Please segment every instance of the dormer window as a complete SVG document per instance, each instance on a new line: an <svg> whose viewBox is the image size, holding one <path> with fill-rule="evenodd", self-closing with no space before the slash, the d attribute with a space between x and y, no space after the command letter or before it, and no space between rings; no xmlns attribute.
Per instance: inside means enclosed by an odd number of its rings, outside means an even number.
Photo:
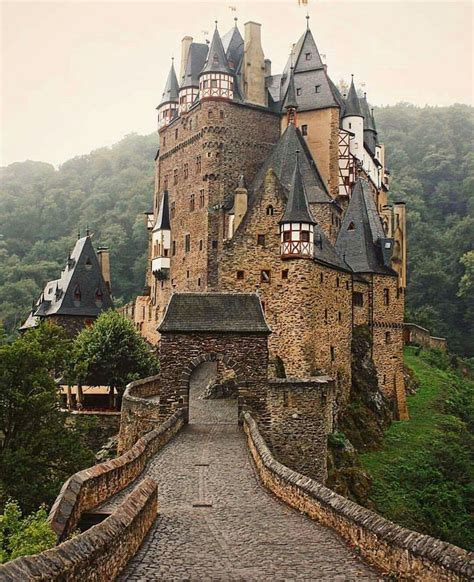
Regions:
<svg viewBox="0 0 474 582"><path fill-rule="evenodd" d="M81 293L80 289L79 284L76 284L76 285L73 292L73 300L74 306L78 307L80 305L81 299Z"/></svg>
<svg viewBox="0 0 474 582"><path fill-rule="evenodd" d="M349 224L347 230L351 231L354 230L355 230L355 226L353 222L349 222L351 223Z"/></svg>
<svg viewBox="0 0 474 582"><path fill-rule="evenodd" d="M85 266L86 270L90 270L92 267L92 263L90 257L87 257L85 262Z"/></svg>
<svg viewBox="0 0 474 582"><path fill-rule="evenodd" d="M312 54L311 52L307 52L306 54L305 52L305 59L306 61L310 61L312 58Z"/></svg>
<svg viewBox="0 0 474 582"><path fill-rule="evenodd" d="M306 125L302 125L301 128L301 132L303 136L307 136L308 134L308 126Z"/></svg>
<svg viewBox="0 0 474 582"><path fill-rule="evenodd" d="M297 96L301 96L302 92L302 88L297 88L296 91Z"/></svg>
<svg viewBox="0 0 474 582"><path fill-rule="evenodd" d="M103 302L103 293L99 286L96 290L95 295L95 302L97 306L97 307L101 307Z"/></svg>
<svg viewBox="0 0 474 582"><path fill-rule="evenodd" d="M316 85L315 88L315 93L320 93L321 91L321 85L319 84L320 85Z"/></svg>
<svg viewBox="0 0 474 582"><path fill-rule="evenodd" d="M266 214L269 216L273 216L274 214L274 209L272 205L268 205L266 209Z"/></svg>

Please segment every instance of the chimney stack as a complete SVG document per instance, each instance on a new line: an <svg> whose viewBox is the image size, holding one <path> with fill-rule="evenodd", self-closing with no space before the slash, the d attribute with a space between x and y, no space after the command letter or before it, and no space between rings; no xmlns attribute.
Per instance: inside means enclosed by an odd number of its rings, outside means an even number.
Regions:
<svg viewBox="0 0 474 582"><path fill-rule="evenodd" d="M186 70L186 66L190 48L190 46L193 41L193 37L189 36L185 36L182 40L181 47L181 54L180 71L178 81L180 85Z"/></svg>
<svg viewBox="0 0 474 582"><path fill-rule="evenodd" d="M264 60L265 68L265 77L271 76L271 65L272 63L270 59L266 59Z"/></svg>
<svg viewBox="0 0 474 582"><path fill-rule="evenodd" d="M98 260L102 275L108 290L111 295L111 285L110 262L110 250L106 247L99 247L97 252Z"/></svg>
<svg viewBox="0 0 474 582"><path fill-rule="evenodd" d="M261 43L261 25L254 22L247 22L245 25L245 33L243 73L245 100L256 105L267 106L267 101L265 83L265 62L264 55Z"/></svg>

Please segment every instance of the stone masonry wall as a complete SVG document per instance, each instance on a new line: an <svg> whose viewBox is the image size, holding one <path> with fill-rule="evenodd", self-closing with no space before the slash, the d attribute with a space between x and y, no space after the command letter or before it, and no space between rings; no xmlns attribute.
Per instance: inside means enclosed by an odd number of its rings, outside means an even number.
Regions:
<svg viewBox="0 0 474 582"><path fill-rule="evenodd" d="M161 381L160 398L160 418L165 419L176 410L181 408L188 409L189 389L189 380L192 372L202 361L223 361L226 366L235 372L238 389L238 410L250 410L264 424L268 422L266 407L266 392L268 365L267 335L192 333L163 333L160 342Z"/></svg>
<svg viewBox="0 0 474 582"><path fill-rule="evenodd" d="M337 494L314 480L286 467L274 458L260 434L256 423L249 414L245 414L243 421L244 430L247 436L248 445L258 473L264 485L284 502L313 519L335 530L350 546L355 547L366 561L378 567L392 579L426 581L451 581L472 580L474 576L471 553L452 545L398 526L369 510Z"/></svg>
<svg viewBox="0 0 474 582"><path fill-rule="evenodd" d="M270 448L277 459L293 469L324 483L327 476L327 436L332 430L334 387L334 382L328 377L304 379L277 379L269 382L267 404L270 422L264 433Z"/></svg>
<svg viewBox="0 0 474 582"><path fill-rule="evenodd" d="M99 524L52 549L37 555L18 558L0 567L0 579L5 582L14 582L30 580L38 580L64 582L107 582L116 578L140 546L145 536L156 517L157 511L157 485L152 479L146 478L130 493L122 504L107 518Z"/></svg>

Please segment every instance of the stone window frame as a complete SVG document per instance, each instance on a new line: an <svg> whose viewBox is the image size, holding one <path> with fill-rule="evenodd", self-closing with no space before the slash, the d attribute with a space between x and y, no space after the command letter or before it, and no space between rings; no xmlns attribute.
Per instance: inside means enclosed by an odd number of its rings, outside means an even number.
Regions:
<svg viewBox="0 0 474 582"><path fill-rule="evenodd" d="M385 334L385 344L387 344L387 345L391 343L391 333L390 331L386 331Z"/></svg>
<svg viewBox="0 0 474 582"><path fill-rule="evenodd" d="M358 291L354 291L353 294L353 305L357 307L363 307L364 305L364 297L363 293Z"/></svg>
<svg viewBox="0 0 474 582"><path fill-rule="evenodd" d="M197 155L196 158L196 173L200 174L202 170L202 160L201 155Z"/></svg>
<svg viewBox="0 0 474 582"><path fill-rule="evenodd" d="M260 273L260 282L270 284L271 282L271 270L267 269L262 269Z"/></svg>
<svg viewBox="0 0 474 582"><path fill-rule="evenodd" d="M385 307L390 305L390 292L389 288L384 288L383 291L383 297Z"/></svg>
<svg viewBox="0 0 474 582"><path fill-rule="evenodd" d="M203 242L202 238L199 242L199 251L202 251L203 249Z"/></svg>
<svg viewBox="0 0 474 582"><path fill-rule="evenodd" d="M183 169L183 173L184 179L187 179L189 175L189 168L188 163L184 163Z"/></svg>
<svg viewBox="0 0 474 582"><path fill-rule="evenodd" d="M257 234L257 246L260 246L265 247L265 234L259 233L261 234Z"/></svg>
<svg viewBox="0 0 474 582"><path fill-rule="evenodd" d="M200 190L199 207L202 208L204 208L205 204L205 189L203 188L201 189Z"/></svg>
<svg viewBox="0 0 474 582"><path fill-rule="evenodd" d="M195 209L195 194L191 192L189 202L189 206L190 212L193 212Z"/></svg>
<svg viewBox="0 0 474 582"><path fill-rule="evenodd" d="M267 206L266 211L267 216L273 216L274 214L274 208L271 204Z"/></svg>
<svg viewBox="0 0 474 582"><path fill-rule="evenodd" d="M176 254L177 247L176 242L176 240L173 240L172 243L172 256L175 256Z"/></svg>
<svg viewBox="0 0 474 582"><path fill-rule="evenodd" d="M174 168L173 173L173 184L176 185L178 184L178 168Z"/></svg>
<svg viewBox="0 0 474 582"><path fill-rule="evenodd" d="M301 132L303 136L307 136L308 134L308 126L307 124L303 124L301 127Z"/></svg>
<svg viewBox="0 0 474 582"><path fill-rule="evenodd" d="M184 240L184 252L186 253L190 252L191 248L191 236L189 233L185 235Z"/></svg>
<svg viewBox="0 0 474 582"><path fill-rule="evenodd" d="M336 350L335 346L330 346L330 352L331 362L335 362L336 360Z"/></svg>
<svg viewBox="0 0 474 582"><path fill-rule="evenodd" d="M281 273L281 276L282 280L288 280L289 276L289 270L287 269L283 269Z"/></svg>
<svg viewBox="0 0 474 582"><path fill-rule="evenodd" d="M170 214L171 218L174 218L176 213L176 204L174 200L170 205Z"/></svg>
<svg viewBox="0 0 474 582"><path fill-rule="evenodd" d="M236 273L236 279L239 280L244 280L245 278L245 272L242 270L238 270Z"/></svg>

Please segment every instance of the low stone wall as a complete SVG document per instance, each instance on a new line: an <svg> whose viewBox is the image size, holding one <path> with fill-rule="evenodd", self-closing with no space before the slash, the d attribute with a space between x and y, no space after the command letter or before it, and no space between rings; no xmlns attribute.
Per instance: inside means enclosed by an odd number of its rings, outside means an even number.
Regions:
<svg viewBox="0 0 474 582"><path fill-rule="evenodd" d="M96 507L130 484L143 470L148 460L170 440L180 429L184 422L184 413L180 409L160 426L140 438L132 447L119 457L76 473L65 482L51 510L49 517L52 527L58 536L58 541L63 541L76 529L82 514Z"/></svg>
<svg viewBox="0 0 474 582"><path fill-rule="evenodd" d="M333 380L327 376L321 376L304 379L287 378L270 380L268 385L267 404L269 421L263 430L266 440L276 458L286 465L323 483L327 476L327 436L332 430L333 403L335 390Z"/></svg>
<svg viewBox="0 0 474 582"><path fill-rule="evenodd" d="M142 436L153 429L160 424L159 396L160 392L160 375L156 375L144 379L133 382L127 385L122 401L120 428L118 442L118 455L127 450Z"/></svg>
<svg viewBox="0 0 474 582"><path fill-rule="evenodd" d="M408 345L411 344L417 345L429 349L438 349L443 351L447 351L447 345L446 338L431 336L429 330L426 329L416 324L410 323L404 323L404 343Z"/></svg>
<svg viewBox="0 0 474 582"><path fill-rule="evenodd" d="M115 579L138 549L155 518L157 513L157 486L152 479L146 478L130 493L122 504L107 518L99 524L52 549L37 555L19 558L0 567L0 579L5 582L12 582L36 580L70 582L84 581L105 582Z"/></svg>
<svg viewBox="0 0 474 582"><path fill-rule="evenodd" d="M421 581L449 581L470 580L474 579L474 569L472 563L473 554L447 543L403 528L335 493L323 485L288 468L276 461L264 441L253 418L247 413L243 413L243 424L252 456L261 479L264 485L287 504L326 526L331 527L369 563L398 578Z"/></svg>

